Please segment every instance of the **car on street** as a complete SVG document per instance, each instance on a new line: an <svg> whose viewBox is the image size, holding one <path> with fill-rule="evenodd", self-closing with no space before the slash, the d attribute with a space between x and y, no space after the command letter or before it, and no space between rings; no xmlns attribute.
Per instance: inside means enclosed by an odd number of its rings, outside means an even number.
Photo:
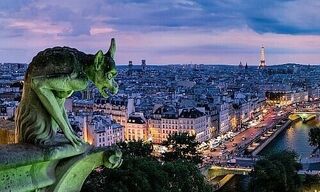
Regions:
<svg viewBox="0 0 320 192"><path fill-rule="evenodd" d="M219 147L223 150L225 150L227 148L226 145L222 145Z"/></svg>
<svg viewBox="0 0 320 192"><path fill-rule="evenodd" d="M242 139L243 141L246 140L246 137L243 136Z"/></svg>
<svg viewBox="0 0 320 192"><path fill-rule="evenodd" d="M232 143L232 146L235 147L237 146L237 143Z"/></svg>
<svg viewBox="0 0 320 192"><path fill-rule="evenodd" d="M214 152L218 149L214 148L211 148L210 151L212 152Z"/></svg>

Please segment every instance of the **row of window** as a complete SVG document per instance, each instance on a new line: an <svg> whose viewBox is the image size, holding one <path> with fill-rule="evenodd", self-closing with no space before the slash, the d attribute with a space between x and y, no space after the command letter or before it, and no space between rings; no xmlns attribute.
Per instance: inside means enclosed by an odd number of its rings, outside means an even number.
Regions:
<svg viewBox="0 0 320 192"><path fill-rule="evenodd" d="M162 119L163 124L164 123L175 124L181 123L179 124L192 124L197 123L195 124L200 123L205 119L205 117L204 115L202 119L201 117L194 120L176 120L166 119Z"/></svg>
<svg viewBox="0 0 320 192"><path fill-rule="evenodd" d="M188 125L180 125L179 128L182 129L190 129L197 128L200 126L195 126L195 127L192 125L186 126ZM167 128L172 129L178 129L178 125L172 126L174 125L162 125L162 129L163 128L169 129ZM205 125L204 123L203 126Z"/></svg>
<svg viewBox="0 0 320 192"><path fill-rule="evenodd" d="M142 134L145 134L145 130L140 131L142 130L138 129L139 130L132 129L128 129L128 133L131 134L129 133L135 134L135 132L139 134L142 132L144 133Z"/></svg>
<svg viewBox="0 0 320 192"><path fill-rule="evenodd" d="M144 138L140 136L135 137L135 135L128 135L128 140L141 140Z"/></svg>
<svg viewBox="0 0 320 192"><path fill-rule="evenodd" d="M111 137L109 136L107 137L99 137L98 141L99 139L99 143L104 142L105 142L105 138L107 138L107 141L110 141L111 139Z"/></svg>

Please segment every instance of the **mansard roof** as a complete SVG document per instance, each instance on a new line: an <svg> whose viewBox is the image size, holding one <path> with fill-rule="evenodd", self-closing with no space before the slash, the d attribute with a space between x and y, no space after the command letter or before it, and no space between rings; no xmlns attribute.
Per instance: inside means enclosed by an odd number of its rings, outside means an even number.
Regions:
<svg viewBox="0 0 320 192"><path fill-rule="evenodd" d="M186 109L182 109L181 113L179 115L180 118L197 118L205 115L204 113L195 108L184 108Z"/></svg>

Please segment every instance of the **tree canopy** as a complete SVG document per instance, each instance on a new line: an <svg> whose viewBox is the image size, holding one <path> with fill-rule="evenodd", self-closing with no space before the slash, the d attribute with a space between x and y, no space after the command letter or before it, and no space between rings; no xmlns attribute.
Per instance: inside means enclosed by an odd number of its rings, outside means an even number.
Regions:
<svg viewBox="0 0 320 192"><path fill-rule="evenodd" d="M163 156L163 160L166 161L171 161L184 160L197 164L202 162L202 160L200 154L197 150L197 146L198 147L200 143L195 140L196 136L195 135L191 135L187 133L173 133L175 134L170 134L167 140L167 141L162 142L164 143L162 144L168 148L168 152L164 153Z"/></svg>
<svg viewBox="0 0 320 192"><path fill-rule="evenodd" d="M256 162L254 169L251 173L250 190L256 192L275 192L279 191L288 192L293 192L297 190L301 185L301 181L297 173L298 170L302 168L300 163L296 162L297 155L291 151L282 151L270 155Z"/></svg>
<svg viewBox="0 0 320 192"><path fill-rule="evenodd" d="M178 159L173 162L159 161L151 155L152 150L149 143L145 143L141 141L135 142L122 142L118 144L123 153L123 163L121 167L117 169L99 169L90 174L83 186L82 192L97 192L95 191L104 192L208 192L212 191L212 187L207 182L205 178L194 163Z"/></svg>
<svg viewBox="0 0 320 192"><path fill-rule="evenodd" d="M151 156L151 154L153 150L153 146L151 142L145 142L141 140L137 140L139 141L124 141L117 143L117 145L120 149L122 152L124 157L135 156L142 157L146 157Z"/></svg>
<svg viewBox="0 0 320 192"><path fill-rule="evenodd" d="M313 152L317 151L318 148L319 150L320 144L320 128L316 127L312 128L311 128L309 132L309 143L311 146L315 146L316 148Z"/></svg>

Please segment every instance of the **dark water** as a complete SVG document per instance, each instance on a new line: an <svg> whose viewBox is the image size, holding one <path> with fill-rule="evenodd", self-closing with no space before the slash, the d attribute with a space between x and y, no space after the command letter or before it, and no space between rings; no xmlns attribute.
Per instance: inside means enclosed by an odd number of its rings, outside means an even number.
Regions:
<svg viewBox="0 0 320 192"><path fill-rule="evenodd" d="M294 150L297 154L301 156L301 158L309 157L315 147L310 146L308 140L309 136L308 135L309 131L312 127L319 126L320 119L318 118L305 123L299 121L293 124L289 128L285 130L281 133L268 145L258 154L261 155L265 155L274 151L289 150ZM239 192L246 191L246 188L249 181L249 177L247 176L237 175L224 186L219 192Z"/></svg>
<svg viewBox="0 0 320 192"><path fill-rule="evenodd" d="M301 121L295 122L297 123L292 124L292 126L285 130L281 133L268 145L258 154L261 155L265 155L272 152L273 151L290 150L294 150L297 154L301 156L301 158L309 157L315 147L310 146L308 141L309 135L308 137L309 130L313 127L317 126L317 125L320 121L319 119L315 119L303 124Z"/></svg>
<svg viewBox="0 0 320 192"><path fill-rule="evenodd" d="M226 185L221 188L218 192L244 192L248 191L247 189L249 181L249 176L241 175L235 175Z"/></svg>

